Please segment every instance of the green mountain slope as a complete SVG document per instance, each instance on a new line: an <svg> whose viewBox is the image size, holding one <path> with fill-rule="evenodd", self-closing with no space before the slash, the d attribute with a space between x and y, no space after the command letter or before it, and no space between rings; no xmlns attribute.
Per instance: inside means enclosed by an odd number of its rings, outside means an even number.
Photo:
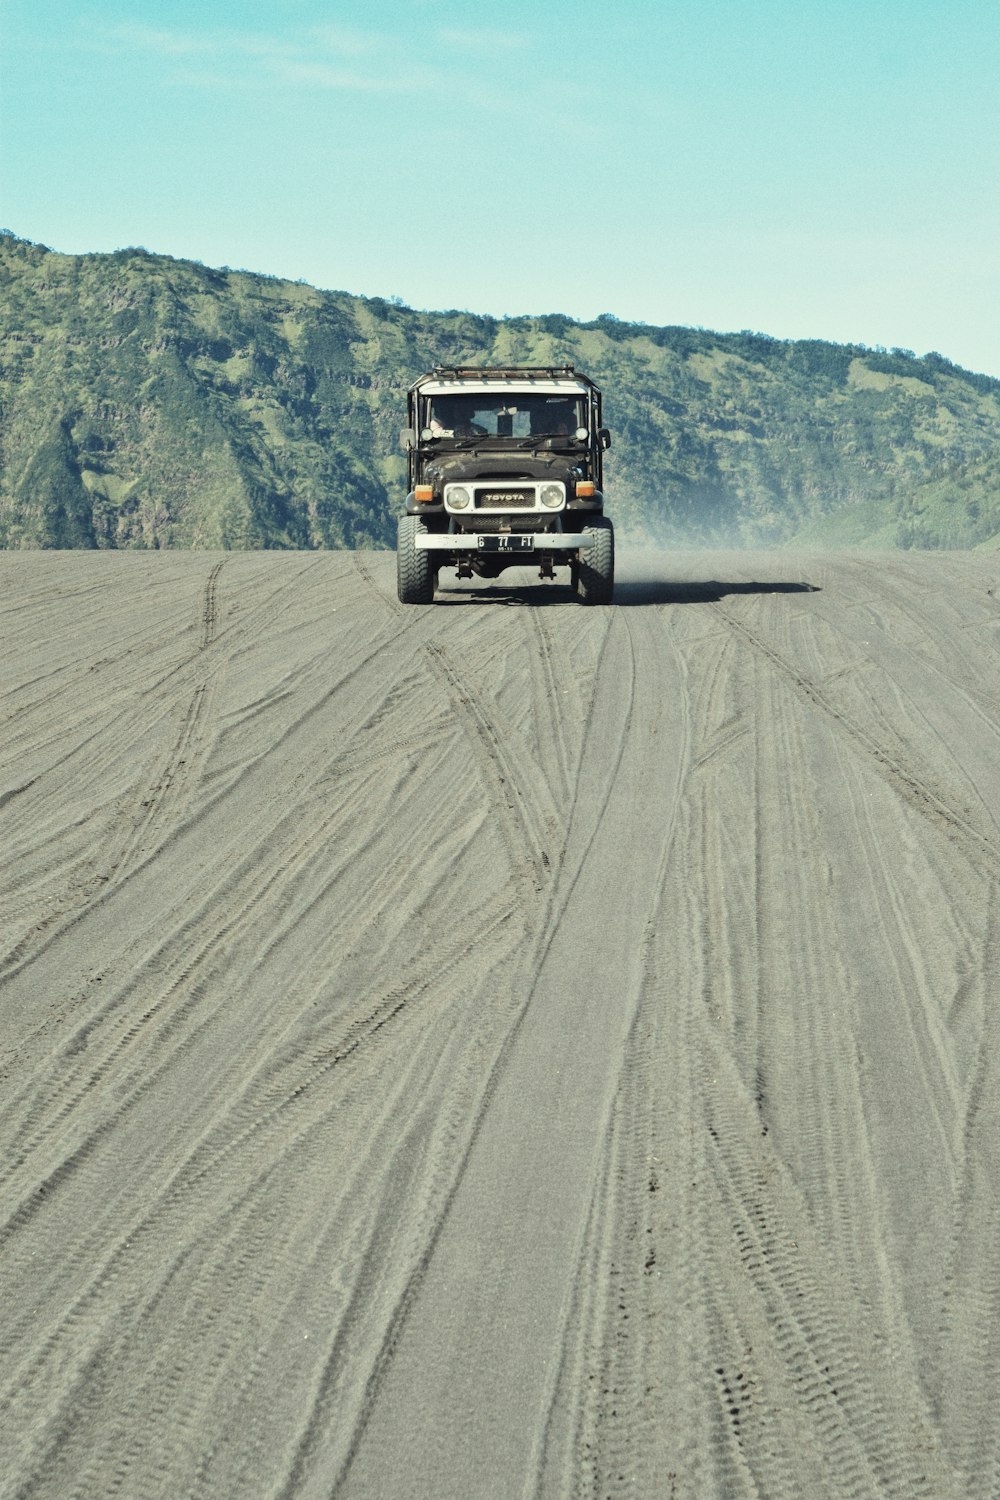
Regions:
<svg viewBox="0 0 1000 1500"><path fill-rule="evenodd" d="M990 545L1000 534L997 488L1000 445L1000 382L964 372L940 357L686 329L625 324L606 317L584 325L562 316L499 320L462 313L420 313L399 305L131 250L110 255L66 256L2 233L0 240L0 545L8 547L326 547L391 545L405 485L397 432L405 420L405 388L416 375L437 363L574 363L602 384L614 440L606 475L610 509L624 534L655 541L781 542L800 537L936 546Z"/></svg>

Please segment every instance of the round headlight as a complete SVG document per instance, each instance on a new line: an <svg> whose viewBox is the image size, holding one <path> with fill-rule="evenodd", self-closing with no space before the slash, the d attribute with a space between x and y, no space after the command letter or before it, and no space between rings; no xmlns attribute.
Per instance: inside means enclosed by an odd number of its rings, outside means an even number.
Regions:
<svg viewBox="0 0 1000 1500"><path fill-rule="evenodd" d="M564 492L562 486L555 484L547 484L541 487L540 496L542 505L548 508L557 508L563 504Z"/></svg>
<svg viewBox="0 0 1000 1500"><path fill-rule="evenodd" d="M460 486L452 486L448 492L448 505L453 508L458 509L463 509L470 505L471 498L470 493L467 489Z"/></svg>

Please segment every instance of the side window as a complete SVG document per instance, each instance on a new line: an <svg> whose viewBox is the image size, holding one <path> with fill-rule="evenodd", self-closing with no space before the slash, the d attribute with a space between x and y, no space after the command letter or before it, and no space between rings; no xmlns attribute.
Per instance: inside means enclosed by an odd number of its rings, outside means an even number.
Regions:
<svg viewBox="0 0 1000 1500"><path fill-rule="evenodd" d="M562 436L572 435L578 424L576 413L577 403L562 397L551 397L540 403L536 413L534 431L540 433Z"/></svg>

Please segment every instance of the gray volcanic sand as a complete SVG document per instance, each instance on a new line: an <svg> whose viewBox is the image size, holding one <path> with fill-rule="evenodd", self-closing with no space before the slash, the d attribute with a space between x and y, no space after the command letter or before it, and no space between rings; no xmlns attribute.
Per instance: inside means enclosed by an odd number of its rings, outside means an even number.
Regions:
<svg viewBox="0 0 1000 1500"><path fill-rule="evenodd" d="M588 609L521 573L491 585L447 583L433 608L397 604L392 554L81 554L0 554L3 655L0 1171L0 1494L30 1497L522 1497L994 1497L1000 1488L1000 927L1000 564L972 554L626 553L613 607Z"/></svg>

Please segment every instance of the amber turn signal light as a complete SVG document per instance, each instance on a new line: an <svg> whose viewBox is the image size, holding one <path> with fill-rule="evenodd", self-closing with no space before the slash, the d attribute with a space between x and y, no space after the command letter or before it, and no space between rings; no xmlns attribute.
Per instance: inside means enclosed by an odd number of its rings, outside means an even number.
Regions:
<svg viewBox="0 0 1000 1500"><path fill-rule="evenodd" d="M424 503L433 501L433 489L432 485L420 484L415 486L414 493L415 501Z"/></svg>
<svg viewBox="0 0 1000 1500"><path fill-rule="evenodd" d="M577 498L592 498L595 493L595 485L594 481L580 481L576 483L575 492Z"/></svg>

